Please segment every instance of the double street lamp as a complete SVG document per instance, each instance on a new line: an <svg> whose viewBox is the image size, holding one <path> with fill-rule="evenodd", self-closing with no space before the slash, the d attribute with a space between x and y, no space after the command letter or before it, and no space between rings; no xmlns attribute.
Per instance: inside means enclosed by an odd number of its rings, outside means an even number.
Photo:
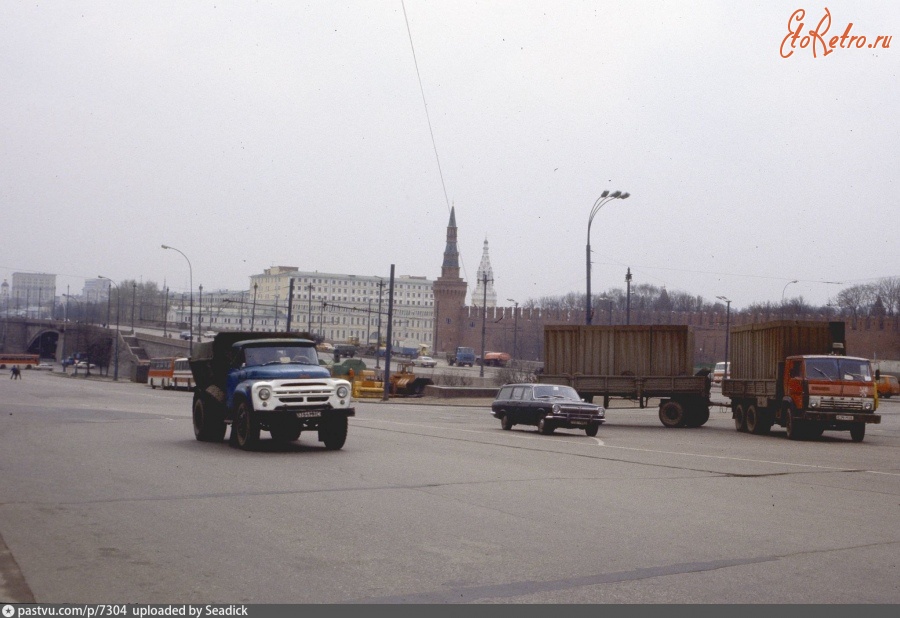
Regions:
<svg viewBox="0 0 900 618"><path fill-rule="evenodd" d="M189 267L190 302L190 320L189 324L190 342L190 353L192 356L193 340L193 296L192 273L192 269L191 262L183 252L176 248L163 244L160 248L174 250L181 254L185 258L188 263Z"/></svg>
<svg viewBox="0 0 900 618"><path fill-rule="evenodd" d="M118 382L119 358L119 318L121 302L121 297L118 286L114 281L107 277L100 275L98 278L107 280L117 288L117 303L116 326L115 349L115 357L114 380Z"/></svg>
<svg viewBox="0 0 900 618"><path fill-rule="evenodd" d="M603 205L614 199L626 199L631 195L627 192L615 191L611 193L607 190L604 190L594 204L591 210L588 223L587 234L586 257L586 280L587 286L585 323L589 326L592 322L591 291L591 262L590 231L592 221Z"/></svg>

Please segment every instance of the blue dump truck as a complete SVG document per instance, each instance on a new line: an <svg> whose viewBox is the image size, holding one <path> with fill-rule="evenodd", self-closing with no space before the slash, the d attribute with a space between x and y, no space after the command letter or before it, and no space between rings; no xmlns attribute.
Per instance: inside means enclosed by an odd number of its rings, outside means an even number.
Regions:
<svg viewBox="0 0 900 618"><path fill-rule="evenodd" d="M274 441L287 443L297 440L304 431L317 431L319 440L329 451L342 448L347 438L348 417L356 415L351 400L351 385L348 380L332 377L327 368L320 366L314 342L308 334L298 333L225 332L216 334L212 341L195 345L190 365L196 386L193 399L193 425L196 440L216 442L224 439L227 425L231 425L231 442L242 449L251 450L259 444L261 430L269 431Z"/></svg>
<svg viewBox="0 0 900 618"><path fill-rule="evenodd" d="M476 356L473 348L469 347L457 347L455 353L448 355L448 364L452 366L467 366L471 367L474 366L476 360Z"/></svg>

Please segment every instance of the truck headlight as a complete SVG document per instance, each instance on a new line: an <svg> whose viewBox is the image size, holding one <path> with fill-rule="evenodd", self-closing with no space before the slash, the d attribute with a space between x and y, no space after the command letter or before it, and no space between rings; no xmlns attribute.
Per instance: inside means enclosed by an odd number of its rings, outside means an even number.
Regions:
<svg viewBox="0 0 900 618"><path fill-rule="evenodd" d="M864 409L867 410L871 410L873 405L874 404L870 401L866 401L864 404Z"/></svg>
<svg viewBox="0 0 900 618"><path fill-rule="evenodd" d="M264 401L268 400L271 396L271 390L266 387L261 387L258 392L258 396L260 400Z"/></svg>
<svg viewBox="0 0 900 618"><path fill-rule="evenodd" d="M336 390L336 394L338 398L343 399L347 398L349 394L349 388L345 385L340 385Z"/></svg>
<svg viewBox="0 0 900 618"><path fill-rule="evenodd" d="M817 408L819 404L819 400L817 399L813 399L811 398L809 402L809 407L812 408Z"/></svg>

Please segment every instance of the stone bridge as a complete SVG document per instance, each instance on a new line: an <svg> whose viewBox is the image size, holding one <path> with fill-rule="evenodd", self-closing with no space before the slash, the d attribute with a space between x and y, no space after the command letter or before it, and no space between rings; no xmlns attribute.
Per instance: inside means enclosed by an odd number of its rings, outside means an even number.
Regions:
<svg viewBox="0 0 900 618"><path fill-rule="evenodd" d="M116 329L82 322L66 322L58 320L46 320L31 318L11 317L3 320L0 326L0 353L38 353L42 358L60 361L76 353L88 354L92 363L96 364L105 373L115 373L116 346L118 346L118 376L123 379L146 381L145 369L150 359L157 357L186 357L189 353L190 342L120 329L117 334Z"/></svg>

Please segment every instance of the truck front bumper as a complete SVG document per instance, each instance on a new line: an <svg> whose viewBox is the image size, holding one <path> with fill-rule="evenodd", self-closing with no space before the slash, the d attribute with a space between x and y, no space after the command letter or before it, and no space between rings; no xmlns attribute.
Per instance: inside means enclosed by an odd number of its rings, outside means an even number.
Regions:
<svg viewBox="0 0 900 618"><path fill-rule="evenodd" d="M847 411L824 412L816 411L807 411L803 416L803 420L822 422L827 423L836 427L845 426L849 427L849 424L856 423L863 423L880 424L882 415L869 413L862 413Z"/></svg>

